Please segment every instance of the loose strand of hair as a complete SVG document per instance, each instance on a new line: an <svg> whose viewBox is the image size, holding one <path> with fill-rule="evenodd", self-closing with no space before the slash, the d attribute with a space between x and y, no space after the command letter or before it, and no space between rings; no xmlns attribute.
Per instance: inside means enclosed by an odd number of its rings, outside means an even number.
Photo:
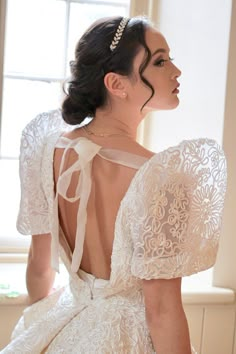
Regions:
<svg viewBox="0 0 236 354"><path fill-rule="evenodd" d="M155 91L153 87L148 80L144 77L143 73L147 67L151 59L151 52L146 43L143 39L141 39L141 43L143 46L145 50L145 58L141 65L140 64L139 71L140 77L143 83L151 90L151 94L150 96L145 102L141 108L140 111L142 111L144 107L151 99L154 95Z"/></svg>

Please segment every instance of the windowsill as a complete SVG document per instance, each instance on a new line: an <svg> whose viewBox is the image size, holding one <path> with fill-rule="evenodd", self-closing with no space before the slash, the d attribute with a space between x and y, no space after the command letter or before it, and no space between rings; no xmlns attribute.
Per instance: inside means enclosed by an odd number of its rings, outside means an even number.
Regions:
<svg viewBox="0 0 236 354"><path fill-rule="evenodd" d="M182 297L184 305L194 304L198 305L209 304L213 305L218 304L234 304L236 299L234 290L229 288L225 288L217 287L212 285L213 273L213 268L209 269L209 270L195 274L189 277L184 277L182 280Z"/></svg>
<svg viewBox="0 0 236 354"><path fill-rule="evenodd" d="M216 305L227 305L234 304L235 300L235 295L234 290L210 286L205 280L205 283L199 274L183 279L182 296L184 305L203 305L207 304ZM26 265L23 261L22 263L1 263L0 274L0 306L28 306L27 297L27 293L25 285L25 273ZM67 273L64 267L61 265L61 273L56 277L55 288L57 288L66 283L67 277Z"/></svg>
<svg viewBox="0 0 236 354"><path fill-rule="evenodd" d="M20 294L15 297L10 297L0 293L0 306L20 306L27 307L28 305L28 298L26 294Z"/></svg>
<svg viewBox="0 0 236 354"><path fill-rule="evenodd" d="M213 305L227 305L234 304L235 302L235 294L233 290L231 289L222 288L211 286L208 287L194 290L195 289L188 289L182 290L182 294L183 304L186 305L204 305L208 304Z"/></svg>

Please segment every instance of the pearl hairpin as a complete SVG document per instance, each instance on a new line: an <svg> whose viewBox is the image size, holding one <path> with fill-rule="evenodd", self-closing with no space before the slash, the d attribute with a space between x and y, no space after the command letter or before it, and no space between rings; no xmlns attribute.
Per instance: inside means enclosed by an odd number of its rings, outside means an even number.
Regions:
<svg viewBox="0 0 236 354"><path fill-rule="evenodd" d="M110 46L110 50L113 51L115 50L121 38L125 28L129 20L128 18L123 18L120 23L115 34L111 44Z"/></svg>

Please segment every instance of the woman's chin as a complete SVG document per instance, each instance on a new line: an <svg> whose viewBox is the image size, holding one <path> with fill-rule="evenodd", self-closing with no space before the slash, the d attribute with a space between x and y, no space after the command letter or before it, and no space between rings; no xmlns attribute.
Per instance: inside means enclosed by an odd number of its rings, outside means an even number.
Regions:
<svg viewBox="0 0 236 354"><path fill-rule="evenodd" d="M171 101L160 104L160 103L156 105L145 106L143 110L143 112L146 116L146 114L151 112L154 111L168 110L172 110L178 107L179 103L179 99L176 95L174 99L173 100L173 96Z"/></svg>
<svg viewBox="0 0 236 354"><path fill-rule="evenodd" d="M175 100L172 101L168 107L169 108L165 108L171 110L177 108L180 102L179 103L179 98L176 96Z"/></svg>

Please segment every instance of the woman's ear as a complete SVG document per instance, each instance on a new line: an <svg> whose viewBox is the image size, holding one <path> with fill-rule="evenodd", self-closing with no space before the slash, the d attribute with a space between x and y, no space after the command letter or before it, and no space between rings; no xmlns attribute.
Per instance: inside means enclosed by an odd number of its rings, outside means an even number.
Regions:
<svg viewBox="0 0 236 354"><path fill-rule="evenodd" d="M106 74L104 78L104 82L105 86L110 94L117 97L121 98L125 98L127 95L126 90L125 77L116 73L110 72Z"/></svg>

